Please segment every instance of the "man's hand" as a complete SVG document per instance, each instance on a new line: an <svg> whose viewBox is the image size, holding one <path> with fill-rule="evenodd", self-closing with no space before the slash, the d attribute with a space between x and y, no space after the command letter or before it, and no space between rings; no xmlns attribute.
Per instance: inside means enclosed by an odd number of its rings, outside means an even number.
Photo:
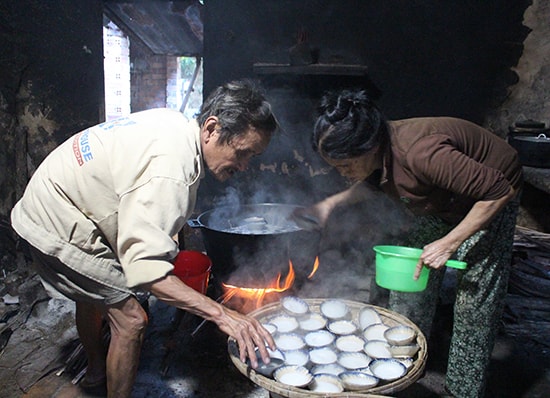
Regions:
<svg viewBox="0 0 550 398"><path fill-rule="evenodd" d="M270 333L255 319L228 308L191 288L174 275L167 275L165 277L143 286L160 300L170 305L202 317L207 320L214 322L219 327L221 331L234 338L238 343L241 361L245 362L247 355L253 367L257 367L258 363L256 352L257 347L265 364L270 362L270 358L266 346L268 346L273 350L277 349Z"/></svg>

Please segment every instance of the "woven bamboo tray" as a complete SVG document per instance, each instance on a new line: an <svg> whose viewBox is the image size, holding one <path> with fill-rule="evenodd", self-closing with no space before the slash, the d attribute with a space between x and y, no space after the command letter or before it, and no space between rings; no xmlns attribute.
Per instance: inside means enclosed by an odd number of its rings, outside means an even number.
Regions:
<svg viewBox="0 0 550 398"><path fill-rule="evenodd" d="M350 300L340 300L347 304L351 311L354 320L356 320L360 310L366 306L376 310L381 316L383 323L389 326L404 325L412 327L417 333L417 344L421 347L413 359L414 361L405 376L392 382L382 382L376 386L366 390L352 391L345 391L341 393L324 393L312 391L287 385L257 373L239 359L236 341L232 338L228 338L228 349L230 358L239 371L256 384L282 397L295 398L330 397L347 398L371 398L385 396L402 390L414 383L422 375L427 358L427 347L426 338L417 326L404 316L384 308ZM263 322L272 316L283 311L279 303L272 303L249 313L249 315ZM321 303L329 299L305 299L313 312L320 312L319 308Z"/></svg>

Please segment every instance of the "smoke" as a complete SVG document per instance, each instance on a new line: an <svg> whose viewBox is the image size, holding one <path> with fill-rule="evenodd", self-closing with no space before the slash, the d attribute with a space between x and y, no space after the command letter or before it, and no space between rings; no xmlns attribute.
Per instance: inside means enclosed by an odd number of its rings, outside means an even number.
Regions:
<svg viewBox="0 0 550 398"><path fill-rule="evenodd" d="M390 199L381 192L374 192L367 201L352 206L336 209L330 217L319 241L318 254L320 262L317 273L310 279L304 280L296 294L304 298L340 298L368 302L379 305L383 303L378 300L385 300L387 293L376 287L374 283L375 271L375 254L371 247L380 244L401 244L412 224L412 215L397 203Z"/></svg>
<svg viewBox="0 0 550 398"><path fill-rule="evenodd" d="M257 251L248 251L235 244L227 253L237 266L227 278L236 283L258 284L273 281L279 273L284 277L288 271L288 260L291 259L296 273L294 292L304 297L336 297L369 300L371 283L374 273L374 253L371 248L377 244L398 244L409 229L410 217L402 208L382 194L375 193L365 202L352 206L335 210L323 230L312 232L302 231L283 244L264 243L258 244ZM281 126L281 131L274 136L264 154L252 160L247 173L239 173L230 179L227 186L215 193L214 207L240 206L246 204L276 203L308 206L347 188L347 181L327 165L311 147L310 139L314 116L312 112L316 99L287 88L272 88L270 92L272 105ZM307 279L317 255L320 260L319 270L311 279Z"/></svg>
<svg viewBox="0 0 550 398"><path fill-rule="evenodd" d="M242 194L240 194L238 190L234 187L227 187L223 195L214 199L214 203L215 207L234 206L239 206L243 201Z"/></svg>
<svg viewBox="0 0 550 398"><path fill-rule="evenodd" d="M296 277L292 293L304 298L344 298L358 300L375 304L372 281L375 274L373 245L382 244L401 244L410 227L412 217L403 207L380 192L374 192L367 200L352 206L338 208L333 211L323 231L302 231L284 242L258 242L253 251L236 244L227 250L227 256L232 258L235 266L223 281L242 287L261 287L273 282L279 274L284 278L289 271L289 258L293 264ZM295 184L297 177L279 176L265 172L252 178L239 179L224 189L223 194L217 197L215 207L238 207L244 204L282 203L308 206L347 187L346 181L340 176L325 175L311 178L307 173L299 177L308 184ZM307 279L317 255L320 261L319 269L311 279ZM231 214L221 214L218 210L218 217L229 219Z"/></svg>

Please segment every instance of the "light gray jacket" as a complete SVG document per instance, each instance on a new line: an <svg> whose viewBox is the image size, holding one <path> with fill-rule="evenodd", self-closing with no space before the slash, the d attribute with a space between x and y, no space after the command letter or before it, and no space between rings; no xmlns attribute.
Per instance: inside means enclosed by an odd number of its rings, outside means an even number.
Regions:
<svg viewBox="0 0 550 398"><path fill-rule="evenodd" d="M12 224L17 233L42 252L56 257L76 271L111 286L128 289L161 278L173 269L171 261L177 253L177 244L172 238L181 229L194 208L199 181L204 175L198 124L195 120L190 121L177 111L165 109L154 109L132 114L128 117L89 128L75 135L56 148L42 163L32 177L21 200L16 204L11 214Z"/></svg>

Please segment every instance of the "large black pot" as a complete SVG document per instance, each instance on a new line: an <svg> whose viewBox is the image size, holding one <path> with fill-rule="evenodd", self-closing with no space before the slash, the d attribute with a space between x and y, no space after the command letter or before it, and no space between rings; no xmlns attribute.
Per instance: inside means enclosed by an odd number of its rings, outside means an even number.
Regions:
<svg viewBox="0 0 550 398"><path fill-rule="evenodd" d="M212 270L214 277L230 283L238 279L241 286L255 284L265 286L265 281L272 280L279 273L287 274L290 259L296 268L312 266L316 255L319 232L304 231L291 218L292 211L302 206L283 204L263 203L235 206L223 206L202 213L195 219L188 220L188 225L194 228L200 228L206 251L213 263Z"/></svg>
<svg viewBox="0 0 550 398"><path fill-rule="evenodd" d="M544 123L530 120L519 122L510 128L508 139L509 144L515 148L518 153L518 156L522 165L527 166L541 168L550 168L550 131Z"/></svg>

